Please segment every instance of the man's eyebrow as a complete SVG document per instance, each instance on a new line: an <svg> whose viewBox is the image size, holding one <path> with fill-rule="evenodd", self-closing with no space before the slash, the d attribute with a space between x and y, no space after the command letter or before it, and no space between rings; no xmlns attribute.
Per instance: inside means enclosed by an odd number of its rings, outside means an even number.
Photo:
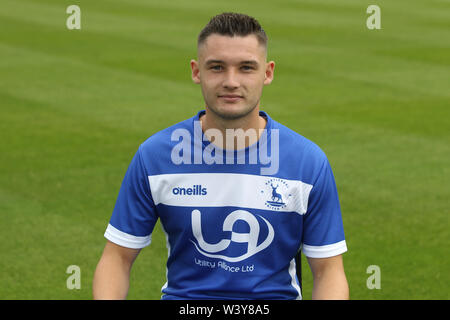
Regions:
<svg viewBox="0 0 450 320"><path fill-rule="evenodd" d="M219 64L223 64L225 62L221 60L217 60L211 59L206 61L206 65L215 64L215 63Z"/></svg>
<svg viewBox="0 0 450 320"><path fill-rule="evenodd" d="M241 64L250 65L258 66L259 65L257 61L255 60L245 60L247 61L242 61Z"/></svg>

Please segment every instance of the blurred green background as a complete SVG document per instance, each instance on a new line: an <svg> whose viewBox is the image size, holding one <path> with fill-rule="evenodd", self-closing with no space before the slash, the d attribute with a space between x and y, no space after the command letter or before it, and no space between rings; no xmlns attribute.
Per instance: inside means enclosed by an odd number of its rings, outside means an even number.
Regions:
<svg viewBox="0 0 450 320"><path fill-rule="evenodd" d="M450 2L442 0L418 1L283 0L229 1L71 0L1 0L0 8L0 299L91 299L93 274L106 241L103 236L124 174L140 143L155 132L192 116L203 107L201 91L190 79L189 60L196 57L196 36L213 15L226 11L242 12L257 17L269 36L269 59L276 61L275 80L264 91L261 107L274 119L315 142L326 152L334 171L340 197L348 249L344 261L352 299L449 299L449 277L450 43ZM159 299L165 279L166 246L159 222L154 231L152 244L141 252L132 270L129 299ZM68 30L66 8L74 3L81 7L81 30ZM381 30L368 30L366 7L376 3L381 9ZM366 285L369 265L378 265L381 270L381 289L369 290ZM78 265L81 270L81 289L67 290L68 265ZM311 299L312 277L304 258L304 299Z"/></svg>

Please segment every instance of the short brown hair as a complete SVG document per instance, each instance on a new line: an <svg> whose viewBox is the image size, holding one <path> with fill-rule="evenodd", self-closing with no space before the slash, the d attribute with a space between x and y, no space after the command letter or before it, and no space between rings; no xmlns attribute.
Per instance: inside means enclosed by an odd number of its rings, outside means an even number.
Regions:
<svg viewBox="0 0 450 320"><path fill-rule="evenodd" d="M214 16L203 29L198 36L198 46L205 42L206 38L212 34L226 35L231 37L236 36L246 36L252 34L256 36L260 44L267 47L267 35L259 23L256 19L245 14L227 12Z"/></svg>

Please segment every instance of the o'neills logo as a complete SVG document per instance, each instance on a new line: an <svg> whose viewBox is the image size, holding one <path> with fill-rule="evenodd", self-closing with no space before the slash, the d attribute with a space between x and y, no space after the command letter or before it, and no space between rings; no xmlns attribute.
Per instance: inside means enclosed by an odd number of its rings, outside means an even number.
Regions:
<svg viewBox="0 0 450 320"><path fill-rule="evenodd" d="M194 185L191 187L187 188L181 187L177 187L172 189L172 193L175 195L206 195L207 193L207 189L201 185Z"/></svg>

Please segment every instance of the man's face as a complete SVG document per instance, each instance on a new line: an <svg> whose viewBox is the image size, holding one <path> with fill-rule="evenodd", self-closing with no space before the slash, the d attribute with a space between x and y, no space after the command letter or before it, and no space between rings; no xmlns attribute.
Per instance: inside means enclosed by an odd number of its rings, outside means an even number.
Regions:
<svg viewBox="0 0 450 320"><path fill-rule="evenodd" d="M256 35L249 35L244 37L238 36L234 37L212 34L206 40L198 49L198 61L191 60L192 78L194 82L201 85L203 96L207 107L216 115L225 119L237 119L247 115L259 105L263 86L271 83L273 78L274 62L266 63L266 48L259 43Z"/></svg>

